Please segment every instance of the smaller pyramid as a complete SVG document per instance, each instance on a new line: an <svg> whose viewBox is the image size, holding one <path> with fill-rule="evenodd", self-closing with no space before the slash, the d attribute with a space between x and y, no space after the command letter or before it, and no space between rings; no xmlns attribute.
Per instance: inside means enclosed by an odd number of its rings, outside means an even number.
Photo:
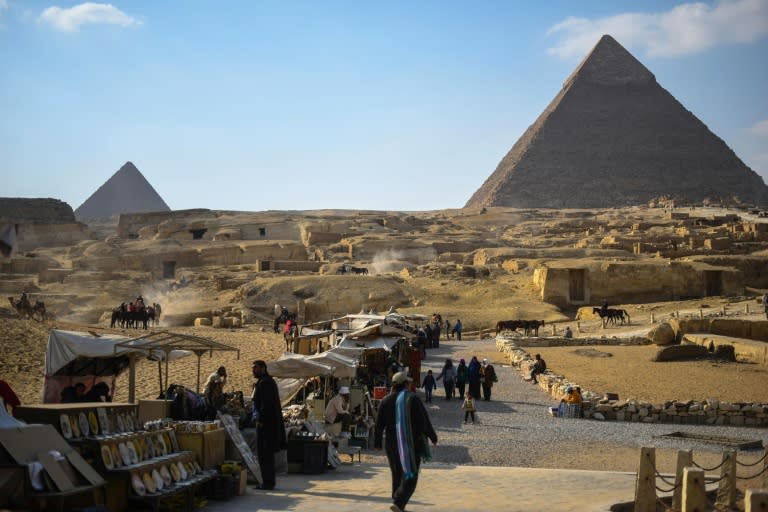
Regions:
<svg viewBox="0 0 768 512"><path fill-rule="evenodd" d="M81 205L74 212L77 219L96 218L106 218L125 213L135 213L165 211L170 211L169 207L133 163L128 161L101 186Z"/></svg>

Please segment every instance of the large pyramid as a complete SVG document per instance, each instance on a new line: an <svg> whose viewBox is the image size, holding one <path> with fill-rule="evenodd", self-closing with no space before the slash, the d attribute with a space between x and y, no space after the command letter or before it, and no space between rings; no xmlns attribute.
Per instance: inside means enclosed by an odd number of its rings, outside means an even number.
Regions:
<svg viewBox="0 0 768 512"><path fill-rule="evenodd" d="M74 212L77 219L107 218L118 214L163 211L170 211L169 207L133 163L128 161L121 168L100 187L81 205Z"/></svg>
<svg viewBox="0 0 768 512"><path fill-rule="evenodd" d="M606 34L565 82L561 91L500 162L495 171L467 202L466 207L498 206L517 207L605 207L641 204L662 196L697 202L709 199L730 201L735 198L745 203L760 204L768 202L768 189L760 176L744 164L726 144L655 81L655 76L614 39Z"/></svg>

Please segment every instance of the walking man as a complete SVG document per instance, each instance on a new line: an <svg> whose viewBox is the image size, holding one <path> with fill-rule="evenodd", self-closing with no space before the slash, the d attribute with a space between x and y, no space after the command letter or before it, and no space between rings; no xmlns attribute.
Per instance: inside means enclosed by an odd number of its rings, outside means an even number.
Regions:
<svg viewBox="0 0 768 512"><path fill-rule="evenodd" d="M253 419L257 426L257 454L261 470L262 479L260 488L264 490L272 490L275 486L275 453L287 447L286 435L283 422L282 411L277 385L272 376L268 375L266 362L262 360L255 360L252 369L254 377L258 379L255 385L253 395Z"/></svg>
<svg viewBox="0 0 768 512"><path fill-rule="evenodd" d="M382 438L386 432L385 449L392 476L392 495L393 505L389 508L394 512L403 512L417 485L419 468L422 460L429 461L431 455L427 438L432 441L433 446L437 444L437 436L424 406L418 396L408 390L409 384L412 380L405 372L397 372L392 379L393 391L382 400L376 420L374 447L380 450L383 445Z"/></svg>

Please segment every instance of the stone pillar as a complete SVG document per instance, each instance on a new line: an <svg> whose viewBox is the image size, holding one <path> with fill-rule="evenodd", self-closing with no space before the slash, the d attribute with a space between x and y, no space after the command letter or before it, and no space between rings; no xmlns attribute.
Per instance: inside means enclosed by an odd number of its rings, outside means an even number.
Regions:
<svg viewBox="0 0 768 512"><path fill-rule="evenodd" d="M688 467L684 469L683 480L683 495L681 512L704 512L707 510L706 505L706 498L704 482L704 471L695 467Z"/></svg>
<svg viewBox="0 0 768 512"><path fill-rule="evenodd" d="M759 512L768 510L768 489L749 489L745 490L744 507L745 512Z"/></svg>
<svg viewBox="0 0 768 512"><path fill-rule="evenodd" d="M717 505L724 505L730 508L734 508L736 501L736 473L737 469L736 464L736 452L733 450L726 450L723 454L723 462L720 474L722 478L719 483L718 488L716 502Z"/></svg>
<svg viewBox="0 0 768 512"><path fill-rule="evenodd" d="M634 512L656 512L656 502L655 455L655 447L641 447L641 460L636 483L635 502Z"/></svg>
<svg viewBox="0 0 768 512"><path fill-rule="evenodd" d="M692 452L691 450L678 450L677 454L677 458L675 478L675 483L676 487L673 494L672 510L681 510L682 506L682 485L684 469L693 465Z"/></svg>

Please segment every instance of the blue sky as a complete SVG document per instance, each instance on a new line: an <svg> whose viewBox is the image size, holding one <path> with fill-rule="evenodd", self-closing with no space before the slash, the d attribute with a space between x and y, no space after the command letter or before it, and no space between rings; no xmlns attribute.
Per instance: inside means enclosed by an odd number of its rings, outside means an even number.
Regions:
<svg viewBox="0 0 768 512"><path fill-rule="evenodd" d="M0 0L0 196L59 198L76 208L128 160L133 161L172 209L203 208L252 211L325 208L423 210L461 207L561 88L563 81L603 34L610 33L656 75L656 79L768 182L768 0L738 0L697 2L561 1L521 2L390 1L386 2L116 0L113 4L25 0Z"/></svg>

